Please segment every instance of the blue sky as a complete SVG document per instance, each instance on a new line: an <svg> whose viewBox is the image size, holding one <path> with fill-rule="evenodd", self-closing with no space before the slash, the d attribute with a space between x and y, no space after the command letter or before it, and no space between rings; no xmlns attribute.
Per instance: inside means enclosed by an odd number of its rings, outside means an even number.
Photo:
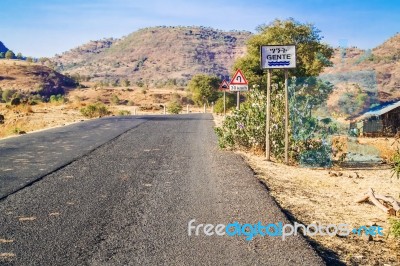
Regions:
<svg viewBox="0 0 400 266"><path fill-rule="evenodd" d="M133 0L33 0L1 0L0 19L0 41L15 52L20 52L27 56L52 56L57 53L61 53L91 40L101 39L105 37L121 37L143 27L167 25L165 26L207 26L224 30L246 30L254 32L258 25L271 22L276 18L283 19L292 17L301 22L313 23L321 30L324 37L324 41L333 46L343 45L354 46L365 49L373 48L400 31L400 1L383 0L306 0L300 1L278 0L203 0L199 1L171 0L166 1L156 0L137 1Z"/></svg>

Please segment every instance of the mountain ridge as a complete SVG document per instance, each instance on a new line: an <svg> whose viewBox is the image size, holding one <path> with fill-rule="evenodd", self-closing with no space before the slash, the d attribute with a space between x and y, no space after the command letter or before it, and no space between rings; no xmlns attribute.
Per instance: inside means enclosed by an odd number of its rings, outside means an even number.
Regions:
<svg viewBox="0 0 400 266"><path fill-rule="evenodd" d="M382 102L390 102L400 100L400 34L396 34L375 48L366 50L358 49L357 47L341 48L336 48L332 60L334 66L325 69L321 76L336 85L336 94L357 93L358 89L353 88L355 84L360 87L362 92L368 95L370 106L364 106L364 110Z"/></svg>
<svg viewBox="0 0 400 266"><path fill-rule="evenodd" d="M130 79L133 83L142 82L157 85L170 81L184 86L194 74L200 73L213 74L223 77L228 76L234 61L245 53L245 44L252 33L244 31L224 31L203 27L180 27L151 27L138 30L120 39L105 39L88 43L52 58L57 70L63 73L87 75L93 80L113 80Z"/></svg>

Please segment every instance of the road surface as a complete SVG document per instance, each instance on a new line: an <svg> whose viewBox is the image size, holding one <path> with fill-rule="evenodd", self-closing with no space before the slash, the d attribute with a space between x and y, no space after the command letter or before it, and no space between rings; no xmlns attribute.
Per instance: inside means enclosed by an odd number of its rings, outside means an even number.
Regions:
<svg viewBox="0 0 400 266"><path fill-rule="evenodd" d="M30 134L17 138L20 144L13 149L6 148L9 140L0 142L1 161L6 160L9 168L14 170L1 173L1 185L11 183L14 191L0 200L0 264L9 265L324 265L323 261L302 237L291 237L284 241L277 237L257 237L247 242L243 236L188 236L188 222L194 218L196 224L256 223L260 221L265 223L288 222L274 201L241 158L233 153L217 150L211 114L190 115L112 118L87 122L79 128L65 127L39 135ZM10 160L7 151L10 155L27 154L34 155L40 146L50 149L39 156L25 157L26 161ZM54 164L43 171L35 168L31 170L25 166L32 161L31 165L43 162L46 167L51 160ZM8 180L20 177L30 179L29 187L20 182L20 188ZM73 155L65 160L57 153ZM72 143L71 154L64 143ZM93 132L87 132L86 127L93 127ZM37 176L46 172L50 173L37 179ZM91 137L82 138L86 131ZM57 135L60 143L54 142ZM28 178L35 175L36 181Z"/></svg>
<svg viewBox="0 0 400 266"><path fill-rule="evenodd" d="M0 200L15 192L33 183L42 177L68 164L130 129L146 121L142 119L133 119L126 117L107 117L101 119L82 122L59 128L54 128L49 130L32 133L14 138L7 139L0 141Z"/></svg>

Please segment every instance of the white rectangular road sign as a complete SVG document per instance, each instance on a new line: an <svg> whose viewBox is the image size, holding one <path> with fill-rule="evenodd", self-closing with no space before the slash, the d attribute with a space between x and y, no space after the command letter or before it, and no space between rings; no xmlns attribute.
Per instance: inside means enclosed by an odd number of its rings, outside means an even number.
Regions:
<svg viewBox="0 0 400 266"><path fill-rule="evenodd" d="M230 91L234 91L238 92L243 91L248 91L248 85L230 85L229 87Z"/></svg>
<svg viewBox="0 0 400 266"><path fill-rule="evenodd" d="M296 68L296 45L267 45L265 46L261 46L261 68L266 69L283 69Z"/></svg>

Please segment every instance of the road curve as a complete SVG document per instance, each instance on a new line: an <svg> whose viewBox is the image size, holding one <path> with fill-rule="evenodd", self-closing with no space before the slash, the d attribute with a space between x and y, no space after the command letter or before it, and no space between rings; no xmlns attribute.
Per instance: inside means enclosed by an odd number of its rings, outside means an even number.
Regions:
<svg viewBox="0 0 400 266"><path fill-rule="evenodd" d="M0 264L5 265L324 265L323 261L302 237L291 237L283 241L278 237L257 237L247 242L243 236L188 236L188 221L195 219L195 223L226 224L231 222L254 223L261 221L265 223L288 222L283 214L266 190L256 179L241 157L233 153L217 150L211 115L199 114L197 115L157 116L138 119L128 118L131 129L83 156L77 157L70 163L0 201L0 255ZM64 152L62 143L54 145L54 152ZM25 152L26 146L19 146L16 154ZM102 123L113 123L111 118ZM65 134L60 134L60 138L66 139ZM17 163L12 167L18 168Z"/></svg>

